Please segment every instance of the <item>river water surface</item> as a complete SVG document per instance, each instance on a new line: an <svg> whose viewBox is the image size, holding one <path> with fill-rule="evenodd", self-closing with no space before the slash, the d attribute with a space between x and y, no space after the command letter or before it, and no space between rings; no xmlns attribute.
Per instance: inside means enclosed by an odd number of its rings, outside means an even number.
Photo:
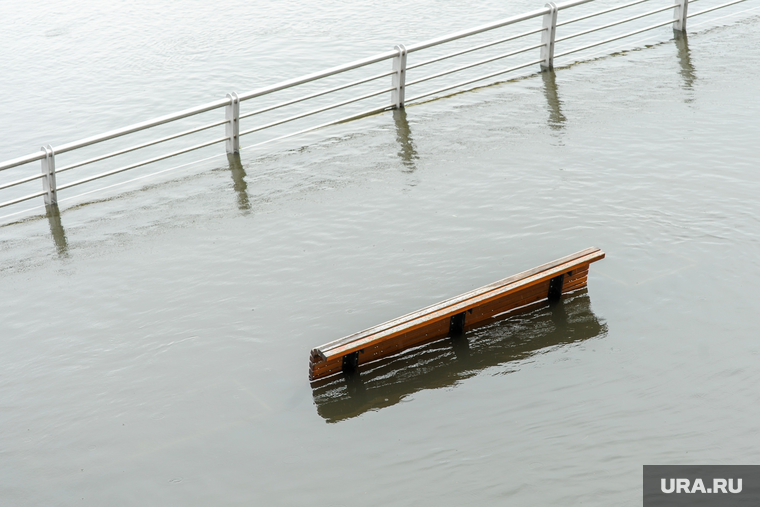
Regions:
<svg viewBox="0 0 760 507"><path fill-rule="evenodd" d="M352 122L294 149L243 157L239 166L224 163L63 209L59 216L27 218L0 228L0 502L4 505L640 505L643 464L754 464L760 462L760 354L758 305L752 294L760 282L760 175L757 170L760 16L749 14L640 48ZM607 258L591 266L588 289L469 334L464 344L444 341L416 350L354 378L313 386L307 380L308 351L313 347L589 246L605 249ZM384 7L275 7L211 14L188 17L219 54L246 31L244 20L261 15L275 26L261 46L302 33L292 52L304 58L352 32L348 20L376 13L378 26L368 23L357 48L386 49L386 33L412 33L412 21ZM135 82L108 77L136 117L117 121L107 102L66 116L60 103L33 122L16 103L3 119L3 159L21 155L53 133L65 141L79 136L75 126L91 113L106 129L153 116L148 93ZM199 103L231 83L180 84L186 63L150 55L130 65L150 67L165 102L176 83L185 98L169 111ZM481 12L443 3L438 11L417 3L420 20L440 23L419 39L500 17L494 4ZM85 5L79 12L35 13L33 38L76 37L78 19L96 7ZM47 69L44 58L2 78L5 89L17 92L28 82L34 104L45 87L29 74ZM96 79L97 60L113 62L112 47L89 44L78 79ZM132 22L102 11L106 41ZM186 18L175 11L158 9L144 20L175 26ZM349 59L298 62L304 72ZM339 34L318 35L331 18ZM277 63L277 79L294 75ZM535 7L519 2L507 15ZM242 80L247 68L229 63ZM19 2L13 13L29 16Z"/></svg>

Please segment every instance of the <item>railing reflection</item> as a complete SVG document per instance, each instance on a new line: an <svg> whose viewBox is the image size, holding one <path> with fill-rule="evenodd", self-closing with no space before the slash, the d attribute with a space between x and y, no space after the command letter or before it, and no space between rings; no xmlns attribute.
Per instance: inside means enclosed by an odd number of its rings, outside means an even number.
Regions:
<svg viewBox="0 0 760 507"><path fill-rule="evenodd" d="M393 116L396 129L396 138L400 148L398 155L408 172L412 172L416 169L415 161L419 158L413 143L411 135L411 130L407 120L406 110L403 108L393 110Z"/></svg>
<svg viewBox="0 0 760 507"><path fill-rule="evenodd" d="M556 130L563 130L566 119L561 110L561 100L559 99L555 73L554 70L548 70L541 73L544 86L544 94L547 101L549 114L548 124L551 129Z"/></svg>
<svg viewBox="0 0 760 507"><path fill-rule="evenodd" d="M547 347L574 343L607 335L607 325L595 316L591 309L588 292L584 289L565 297L555 304L539 303L499 322L495 322L469 332L462 338L441 340L407 353L371 364L351 375L343 375L312 384L313 396L318 414L330 423L352 418L371 410L377 410L391 406L420 390L441 388L451 386L488 368L523 359Z"/></svg>
<svg viewBox="0 0 760 507"><path fill-rule="evenodd" d="M229 167L233 181L233 188L237 194L238 208L243 211L248 210L251 208L247 191L247 184L245 180L246 173L242 165L240 157L238 153L233 154L228 154Z"/></svg>
<svg viewBox="0 0 760 507"><path fill-rule="evenodd" d="M680 33L675 36L674 39L676 45L679 62L681 68L680 73L682 77L684 90L691 92L696 79L696 75L694 67L691 60L687 34L685 33ZM694 99L690 96L684 100L689 103Z"/></svg>
<svg viewBox="0 0 760 507"><path fill-rule="evenodd" d="M59 257L66 257L68 254L68 248L66 236L61 220L60 213L58 206L55 205L46 207L47 215L51 234L53 238Z"/></svg>

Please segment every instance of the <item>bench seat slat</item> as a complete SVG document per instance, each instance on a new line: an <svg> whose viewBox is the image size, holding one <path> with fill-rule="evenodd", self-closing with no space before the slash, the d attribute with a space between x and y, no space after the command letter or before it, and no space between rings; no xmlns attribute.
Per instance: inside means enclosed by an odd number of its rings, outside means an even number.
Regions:
<svg viewBox="0 0 760 507"><path fill-rule="evenodd" d="M449 334L451 316L465 312L466 329L481 324L521 307L547 299L551 279L564 274L562 294L586 287L589 264L605 257L604 252L597 248L589 248L582 251L479 288L365 330L315 348L311 351L309 365L309 378L313 380L343 371L343 356L358 352L359 364L374 361L423 344L443 338Z"/></svg>
<svg viewBox="0 0 760 507"><path fill-rule="evenodd" d="M385 330L391 327L402 324L422 315L426 314L456 303L500 288L511 283L522 279L554 268L559 265L568 263L588 255L602 252L599 248L592 247L581 251L506 278L479 288L464 294L451 298L400 317L323 345L317 348L323 352L353 341ZM603 259L605 253L601 253Z"/></svg>

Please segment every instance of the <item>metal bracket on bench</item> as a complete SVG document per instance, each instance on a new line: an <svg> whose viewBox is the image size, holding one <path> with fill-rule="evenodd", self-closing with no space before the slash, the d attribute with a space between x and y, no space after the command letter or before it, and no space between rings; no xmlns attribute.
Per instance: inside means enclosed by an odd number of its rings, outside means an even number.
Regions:
<svg viewBox="0 0 760 507"><path fill-rule="evenodd" d="M359 361L359 351L357 351L352 353L344 355L342 359L342 372L353 372L357 370Z"/></svg>
<svg viewBox="0 0 760 507"><path fill-rule="evenodd" d="M450 317L449 337L456 337L461 336L464 332L465 320L466 312L462 312L454 315Z"/></svg>
<svg viewBox="0 0 760 507"><path fill-rule="evenodd" d="M547 296L549 301L555 301L559 300L562 293L564 277L564 273L555 277L550 280L548 294Z"/></svg>

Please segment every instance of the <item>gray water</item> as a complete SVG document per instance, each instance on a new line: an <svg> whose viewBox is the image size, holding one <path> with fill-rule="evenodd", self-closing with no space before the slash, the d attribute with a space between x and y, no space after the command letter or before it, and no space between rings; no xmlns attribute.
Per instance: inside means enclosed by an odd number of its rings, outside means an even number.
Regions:
<svg viewBox="0 0 760 507"><path fill-rule="evenodd" d="M26 219L0 228L0 468L2 505L493 505L640 505L642 464L750 464L758 462L760 320L752 289L760 283L757 162L760 17L746 16L720 27L693 31L687 39L673 40L350 123L303 147L161 180L139 189L63 209L59 216ZM312 347L592 245L607 251L607 258L592 266L588 288L552 307L541 307L470 334L464 344L443 341L386 362L356 379L311 386L307 378L308 353Z"/></svg>

